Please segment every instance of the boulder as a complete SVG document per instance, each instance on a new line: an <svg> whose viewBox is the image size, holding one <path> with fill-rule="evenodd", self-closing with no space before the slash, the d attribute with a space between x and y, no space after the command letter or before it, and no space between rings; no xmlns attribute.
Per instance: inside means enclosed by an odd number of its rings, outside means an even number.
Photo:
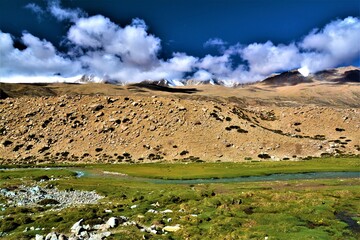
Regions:
<svg viewBox="0 0 360 240"><path fill-rule="evenodd" d="M78 231L79 227L81 227L83 220L84 219L80 219L79 221L74 224L71 228L71 232L74 233Z"/></svg>
<svg viewBox="0 0 360 240"><path fill-rule="evenodd" d="M68 240L68 239L64 234L60 234L58 237L58 240Z"/></svg>
<svg viewBox="0 0 360 240"><path fill-rule="evenodd" d="M111 232L100 232L102 233L97 233L92 235L87 239L91 240L101 240L106 238L110 236L111 234Z"/></svg>
<svg viewBox="0 0 360 240"><path fill-rule="evenodd" d="M119 224L121 224L127 222L129 219L128 218L124 216L119 216L121 217L117 220L119 220Z"/></svg>
<svg viewBox="0 0 360 240"><path fill-rule="evenodd" d="M42 235L36 234L35 239L36 240L44 240L44 237Z"/></svg>
<svg viewBox="0 0 360 240"><path fill-rule="evenodd" d="M94 111L92 112L98 111L104 108L104 106L100 104L95 104L90 106L92 111Z"/></svg>
<svg viewBox="0 0 360 240"><path fill-rule="evenodd" d="M47 235L45 238L45 240L58 240L58 237L56 233L52 232L48 234Z"/></svg>
<svg viewBox="0 0 360 240"><path fill-rule="evenodd" d="M118 219L114 217L110 217L106 223L107 226L109 226L109 228L113 228L118 226L119 225L119 221Z"/></svg>

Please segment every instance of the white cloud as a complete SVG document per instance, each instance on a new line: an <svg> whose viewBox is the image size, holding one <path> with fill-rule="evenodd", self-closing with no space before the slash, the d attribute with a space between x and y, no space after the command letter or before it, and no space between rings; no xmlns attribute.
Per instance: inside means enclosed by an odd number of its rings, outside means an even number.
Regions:
<svg viewBox="0 0 360 240"><path fill-rule="evenodd" d="M81 75L76 75L71 77L55 76L48 76L44 75L38 76L33 76L23 75L19 74L21 75L12 75L5 78L1 79L1 82L10 83L70 83L79 82L79 79L83 76ZM93 80L97 80L96 78Z"/></svg>
<svg viewBox="0 0 360 240"><path fill-rule="evenodd" d="M219 38L210 38L209 40L204 43L204 47L218 46L222 46L228 44L227 42Z"/></svg>
<svg viewBox="0 0 360 240"><path fill-rule="evenodd" d="M299 54L298 49L295 44L285 45L280 45L276 46L271 42L269 41L263 44L254 43L244 48L241 53L242 58L248 62L251 73L252 72L264 75L268 75L272 73L292 69L298 67L300 58Z"/></svg>
<svg viewBox="0 0 360 240"><path fill-rule="evenodd" d="M197 80L204 81L209 80L213 78L213 74L212 74L209 72L205 70L199 70L193 75L192 79L193 78Z"/></svg>
<svg viewBox="0 0 360 240"><path fill-rule="evenodd" d="M48 9L51 14L60 21L69 20L73 22L74 22L82 16L86 15L85 14L81 9L66 9L61 7L60 2L59 0L48 1Z"/></svg>
<svg viewBox="0 0 360 240"><path fill-rule="evenodd" d="M80 64L77 62L64 57L57 53L53 45L49 42L45 40L41 40L29 33L24 33L21 39L23 43L27 48L23 50L19 50L13 47L13 41L9 33L4 33L0 31L0 51L1 61L0 76L22 75L29 76L43 75L47 76L51 76L59 73L65 76L70 76L76 74L80 71Z"/></svg>
<svg viewBox="0 0 360 240"><path fill-rule="evenodd" d="M146 31L146 24L141 20L135 19L132 24L122 28L112 22L107 18L100 15L96 15L88 18L79 18L69 30L68 35L68 39L73 43L80 47L98 49L108 54L113 54L119 56L122 62L132 65L138 65L139 68L148 68L153 65L153 63L157 61L157 55L161 47L160 43L160 39L148 34Z"/></svg>
<svg viewBox="0 0 360 240"><path fill-rule="evenodd" d="M231 62L230 55L225 54L221 56L217 56L207 55L198 62L196 66L200 69L202 69L206 70L210 72L216 76L223 76L228 74L231 70Z"/></svg>
<svg viewBox="0 0 360 240"><path fill-rule="evenodd" d="M195 64L198 60L199 59L192 56L189 56L184 53L174 53L172 58L167 61L165 67L166 67L172 70L180 72L189 72L193 70Z"/></svg>
<svg viewBox="0 0 360 240"><path fill-rule="evenodd" d="M303 56L302 67L307 67L311 73L321 70L338 66L342 64L348 64L360 57L360 18L348 17L343 20L339 20L333 21L328 24L321 30L315 29L308 34L299 45L304 52Z"/></svg>
<svg viewBox="0 0 360 240"><path fill-rule="evenodd" d="M3 33L0 29L0 56L5 57L13 50L13 41L10 34L6 33Z"/></svg>
<svg viewBox="0 0 360 240"><path fill-rule="evenodd" d="M67 36L70 41L79 46L82 47L98 48L103 47L104 44L109 44L115 36L114 36L118 28L119 27L112 23L109 19L104 17L100 15L96 15L88 18L81 18L77 20L75 24L71 26L68 32Z"/></svg>
<svg viewBox="0 0 360 240"><path fill-rule="evenodd" d="M39 16L40 15L44 14L45 12L40 6L34 3L27 3L29 4L25 5L25 8L29 9Z"/></svg>

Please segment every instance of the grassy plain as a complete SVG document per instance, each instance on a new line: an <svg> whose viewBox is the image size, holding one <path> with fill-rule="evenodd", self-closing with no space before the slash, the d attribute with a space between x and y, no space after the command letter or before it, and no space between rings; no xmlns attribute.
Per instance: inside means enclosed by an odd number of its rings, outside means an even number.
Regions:
<svg viewBox="0 0 360 240"><path fill-rule="evenodd" d="M168 164L160 163L138 164L99 165L86 166L87 169L101 170L105 171L121 173L136 177L156 178L165 179L187 179L210 178L226 178L246 176L257 176L280 173L293 173L316 172L352 171L356 171L360 169L360 158L315 158L315 159L304 161L263 161L259 162L231 163L182 163Z"/></svg>
<svg viewBox="0 0 360 240"><path fill-rule="evenodd" d="M113 230L113 235L108 239L139 239L143 237L151 239L228 239L293 239L359 239L360 235L358 223L360 219L360 178L278 181L237 183L183 184L157 184L132 180L128 178L104 178L97 176L77 178L66 169L50 170L28 170L17 170L1 172L0 188L10 188L20 184L54 185L63 190L68 189L94 190L105 197L99 204L56 210L52 207L8 207L4 210L0 210L0 232L13 227L6 239L31 239L37 233L43 234L53 231L67 233L72 225L82 217L89 224L99 223L112 216L125 216L143 225L149 226L154 224L160 226L180 224L181 230L163 235L153 235L141 232L134 226L120 226ZM252 162L235 164L229 163L164 164L106 165L95 165L88 167L91 171L113 171L141 177L180 178L226 177L287 172L320 171L359 171L358 159L337 159L333 158L298 162ZM30 226L45 228L45 230L23 232L24 228ZM59 180L38 181L39 176L55 176ZM172 213L156 214L148 212L149 208L159 211L170 209ZM349 221L356 224L350 228L348 224L338 218L340 213ZM0 198L0 203L6 203L5 198ZM159 207L153 207L153 203L158 203ZM129 207L137 204L136 208ZM172 221L168 222L169 217Z"/></svg>

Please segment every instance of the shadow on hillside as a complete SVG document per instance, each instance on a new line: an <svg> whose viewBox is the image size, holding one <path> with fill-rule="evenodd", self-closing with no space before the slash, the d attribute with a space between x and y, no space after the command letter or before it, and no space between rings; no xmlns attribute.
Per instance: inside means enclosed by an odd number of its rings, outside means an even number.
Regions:
<svg viewBox="0 0 360 240"><path fill-rule="evenodd" d="M131 90L139 90L135 88L143 88L148 89L154 91L170 92L175 93L180 93L191 94L201 91L195 88L175 88L163 86L161 86L154 84L150 84L136 83L128 86L128 89Z"/></svg>

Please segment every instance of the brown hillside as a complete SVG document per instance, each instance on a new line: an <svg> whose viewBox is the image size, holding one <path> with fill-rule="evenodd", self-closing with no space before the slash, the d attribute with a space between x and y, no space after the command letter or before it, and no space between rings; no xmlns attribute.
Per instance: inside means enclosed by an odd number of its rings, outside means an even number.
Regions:
<svg viewBox="0 0 360 240"><path fill-rule="evenodd" d="M213 161L242 161L249 157L256 159L269 156L275 159L294 158L327 154L360 154L360 86L356 84L326 84L316 83L301 83L294 86L273 87L262 84L251 85L240 88L226 88L219 86L202 85L195 88L184 87L175 89L164 87L155 88L147 85L120 86L103 84L45 84L39 85L17 84L0 84L0 90L9 97L0 101L0 163L62 162L127 162L186 159Z"/></svg>

